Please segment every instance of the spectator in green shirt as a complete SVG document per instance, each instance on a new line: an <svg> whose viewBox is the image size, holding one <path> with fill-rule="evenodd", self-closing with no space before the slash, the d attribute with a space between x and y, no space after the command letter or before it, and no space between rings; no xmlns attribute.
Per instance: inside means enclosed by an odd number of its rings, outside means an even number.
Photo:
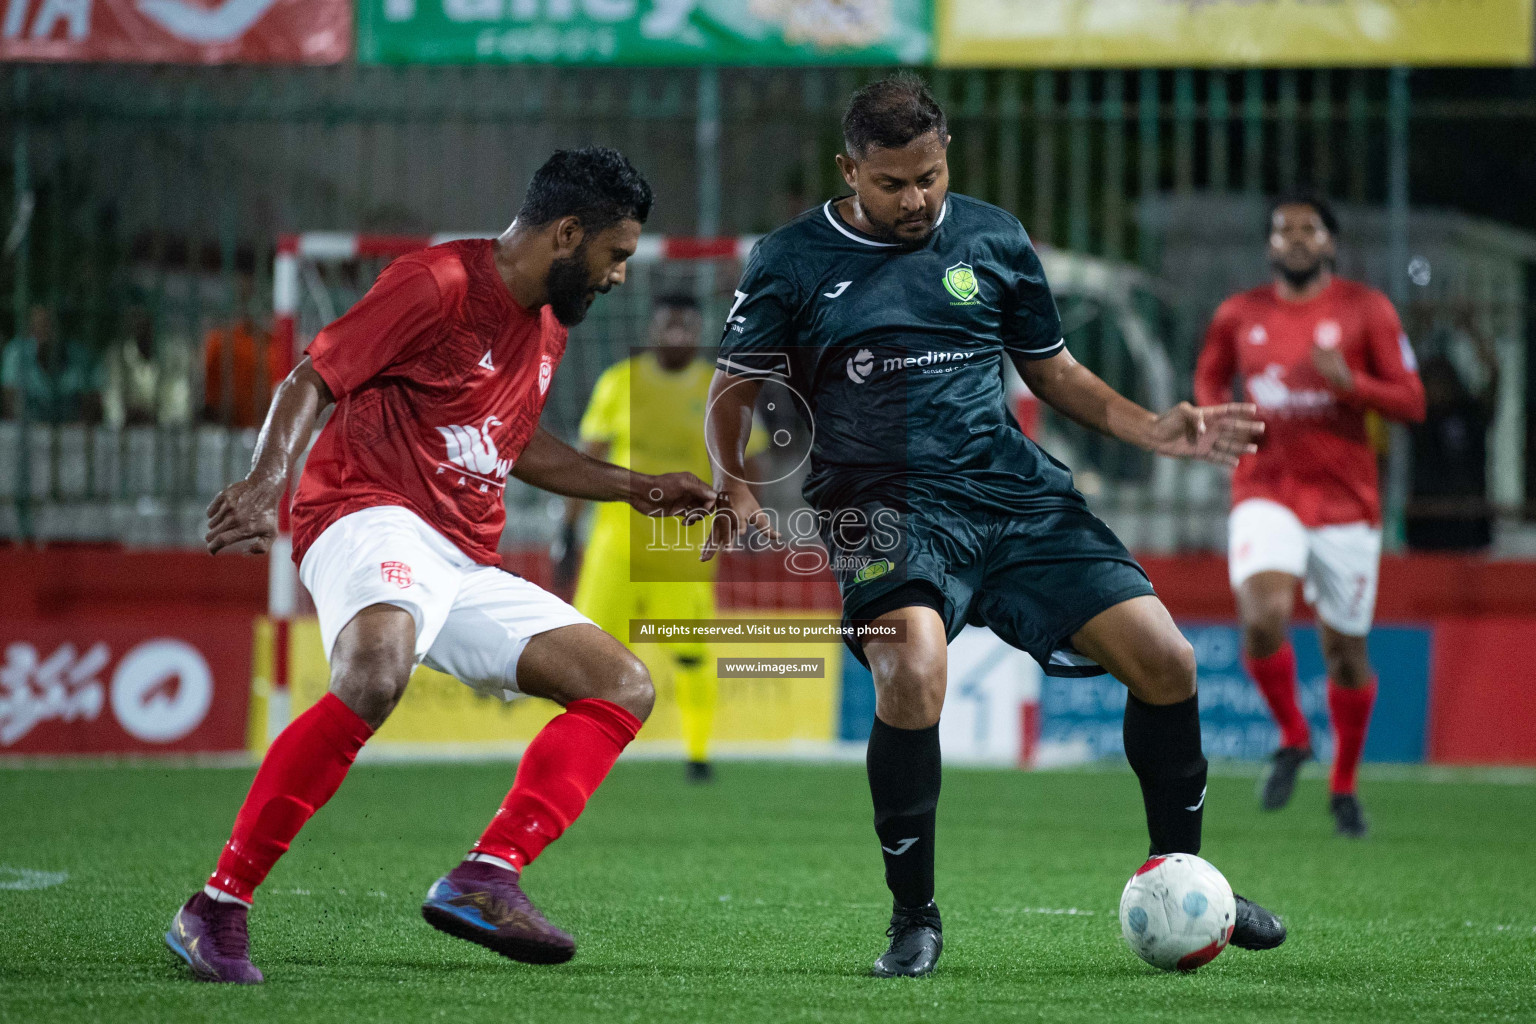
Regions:
<svg viewBox="0 0 1536 1024"><path fill-rule="evenodd" d="M58 338L50 311L43 305L33 305L29 317L29 332L10 341L0 356L0 418L20 418L24 407L28 420L47 423L98 422L102 412L100 369L85 346Z"/></svg>

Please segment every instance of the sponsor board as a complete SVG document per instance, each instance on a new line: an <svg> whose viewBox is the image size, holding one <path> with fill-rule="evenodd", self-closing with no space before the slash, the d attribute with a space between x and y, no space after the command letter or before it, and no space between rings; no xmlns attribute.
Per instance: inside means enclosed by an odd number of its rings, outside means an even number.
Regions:
<svg viewBox="0 0 1536 1024"><path fill-rule="evenodd" d="M206 64L249 63L329 64L346 60L351 55L352 7L350 0L0 0L0 60L141 62Z"/></svg>
<svg viewBox="0 0 1536 1024"><path fill-rule="evenodd" d="M126 621L119 616L81 617L70 620L10 620L0 627L0 754L123 754L239 751L245 746L251 665L251 619L238 612L167 616L161 621Z"/></svg>
<svg viewBox="0 0 1536 1024"><path fill-rule="evenodd" d="M717 743L762 749L785 748L800 744L829 744L833 739L843 647L839 642L777 642L767 649L773 658L823 662L823 675L815 677L720 678L713 739ZM508 702L480 694L443 673L419 666L398 706L370 744L410 749L450 745L489 750L526 743L561 709L546 700L522 699ZM325 694L330 676L315 618L306 618L293 621L290 631L291 714L297 715ZM677 746L682 737L670 651L662 644L640 643L632 648L650 669L657 689L657 704L636 742L644 745ZM706 663L713 672L717 658L756 659L766 651L761 642L709 643ZM799 612L788 616L797 619L811 613ZM257 747L264 745L266 733L262 732Z"/></svg>
<svg viewBox="0 0 1536 1024"><path fill-rule="evenodd" d="M363 63L532 63L638 65L750 64L767 65L923 63L931 54L932 0L648 0L360 0L358 10L358 54Z"/></svg>
<svg viewBox="0 0 1536 1024"><path fill-rule="evenodd" d="M1207 66L1339 66L1529 64L1532 59L1532 0L937 0L935 49L940 66L1119 66L1142 67Z"/></svg>
<svg viewBox="0 0 1536 1024"><path fill-rule="evenodd" d="M1241 666L1238 628L1230 625L1188 625L1181 627L1195 649L1198 666L1202 736L1205 755L1211 759L1259 760L1268 756L1278 744L1278 733L1260 694ZM1425 760L1431 629L1389 626L1372 630L1369 655L1381 681L1364 754L1367 761L1418 762ZM1041 693L1041 735L1035 763L1048 766L1123 756L1122 721L1127 691L1108 675L1081 679L1045 678ZM1332 756L1326 704L1326 677L1313 626L1291 630L1298 666L1300 706L1311 727L1313 747L1322 761Z"/></svg>
<svg viewBox="0 0 1536 1024"><path fill-rule="evenodd" d="M1028 760L1030 742L1026 723L1039 699L1042 675L1039 665L1026 653L1008 645L988 629L968 625L949 646L946 695L940 722L940 741L946 763L1017 765ZM857 743L867 739L874 720L875 698L871 674L850 656L844 662L839 738Z"/></svg>

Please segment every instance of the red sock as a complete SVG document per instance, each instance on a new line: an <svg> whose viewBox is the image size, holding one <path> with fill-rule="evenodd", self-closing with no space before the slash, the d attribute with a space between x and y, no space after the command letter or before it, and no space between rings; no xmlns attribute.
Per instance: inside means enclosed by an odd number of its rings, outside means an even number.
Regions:
<svg viewBox="0 0 1536 1024"><path fill-rule="evenodd" d="M518 766L513 787L472 851L505 859L519 870L534 860L548 844L558 838L581 813L590 795L599 787L622 750L633 739L643 723L622 707L601 699L590 698L570 702L564 713L551 720L529 745Z"/></svg>
<svg viewBox="0 0 1536 1024"><path fill-rule="evenodd" d="M1334 795L1350 794L1356 790L1357 770L1361 759L1371 714L1377 694L1377 681L1373 678L1366 686L1354 689L1345 688L1329 679L1327 697L1335 742L1335 752L1330 777L1330 792Z"/></svg>
<svg viewBox="0 0 1536 1024"><path fill-rule="evenodd" d="M355 758L373 730L339 698L329 693L287 726L273 742L261 764L208 885L247 902L306 821L335 793Z"/></svg>
<svg viewBox="0 0 1536 1024"><path fill-rule="evenodd" d="M1281 745L1287 747L1305 747L1310 745L1309 727L1297 703L1297 672L1293 646L1287 641L1279 650L1263 658L1244 657L1244 664L1267 703L1281 732Z"/></svg>

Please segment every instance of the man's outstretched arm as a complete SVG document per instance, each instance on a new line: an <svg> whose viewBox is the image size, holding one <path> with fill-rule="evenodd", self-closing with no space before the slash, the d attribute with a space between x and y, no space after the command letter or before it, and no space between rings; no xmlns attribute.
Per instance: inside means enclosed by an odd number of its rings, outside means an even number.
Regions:
<svg viewBox="0 0 1536 1024"><path fill-rule="evenodd" d="M642 474L592 457L577 450L539 427L511 469L511 475L528 484L562 496L599 501L625 501L644 514L665 516L682 515L691 523L714 509L716 492L692 473L682 472L654 475Z"/></svg>
<svg viewBox="0 0 1536 1024"><path fill-rule="evenodd" d="M291 478L293 465L308 442L319 414L335 400L329 387L306 356L278 387L257 440L250 473L221 492L208 507L209 528L205 539L211 555L235 547L252 554L266 553L277 533L278 504Z"/></svg>
<svg viewBox="0 0 1536 1024"><path fill-rule="evenodd" d="M731 546L749 524L767 536L771 543L778 544L780 537L749 486L750 473L746 454L753 426L753 412L763 381L763 377L739 376L717 370L711 383L705 427L706 443L715 467L715 487L719 495L718 506L700 556L701 561L710 561L720 549Z"/></svg>
<svg viewBox="0 0 1536 1024"><path fill-rule="evenodd" d="M1237 403L1198 408L1184 401L1160 416L1117 393L1064 349L1052 357L1036 360L1015 358L1015 364L1025 383L1042 401L1080 425L1156 453L1176 457L1194 458L1233 467L1241 456L1257 451L1256 442L1263 432L1263 423L1254 419L1257 410L1253 405Z"/></svg>

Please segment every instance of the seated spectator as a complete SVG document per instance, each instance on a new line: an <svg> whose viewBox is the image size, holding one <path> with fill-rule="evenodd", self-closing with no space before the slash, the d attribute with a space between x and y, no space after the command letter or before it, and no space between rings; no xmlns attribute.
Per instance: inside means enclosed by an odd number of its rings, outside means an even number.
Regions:
<svg viewBox="0 0 1536 1024"><path fill-rule="evenodd" d="M249 276L242 276L236 283L235 317L229 324L209 330L204 341L204 420L239 427L257 427L263 422L273 389L283 373L280 359L268 331L258 325L253 315L253 286Z"/></svg>
<svg viewBox="0 0 1536 1024"><path fill-rule="evenodd" d="M1459 311L1456 325L1473 341L1475 350L1486 371L1486 385L1474 395L1449 357L1440 353L1427 359L1420 371L1426 394L1426 417L1422 423L1413 426L1412 493L1405 525L1406 541L1411 548L1431 550L1474 550L1488 547L1492 541L1492 513L1487 496L1487 434L1496 412L1499 383L1497 356L1491 341L1477 326L1469 310Z"/></svg>
<svg viewBox="0 0 1536 1024"><path fill-rule="evenodd" d="M191 418L190 354L181 338L156 333L154 318L141 303L129 307L127 315L128 336L110 346L105 360L107 381L103 399L105 422L112 427L155 425L166 426L185 425Z"/></svg>
<svg viewBox="0 0 1536 1024"><path fill-rule="evenodd" d="M30 307L28 332L11 340L0 357L0 417L19 418L24 414L29 421L48 423L99 422L101 415L100 368L86 347L76 342L59 340L50 310L40 304Z"/></svg>

